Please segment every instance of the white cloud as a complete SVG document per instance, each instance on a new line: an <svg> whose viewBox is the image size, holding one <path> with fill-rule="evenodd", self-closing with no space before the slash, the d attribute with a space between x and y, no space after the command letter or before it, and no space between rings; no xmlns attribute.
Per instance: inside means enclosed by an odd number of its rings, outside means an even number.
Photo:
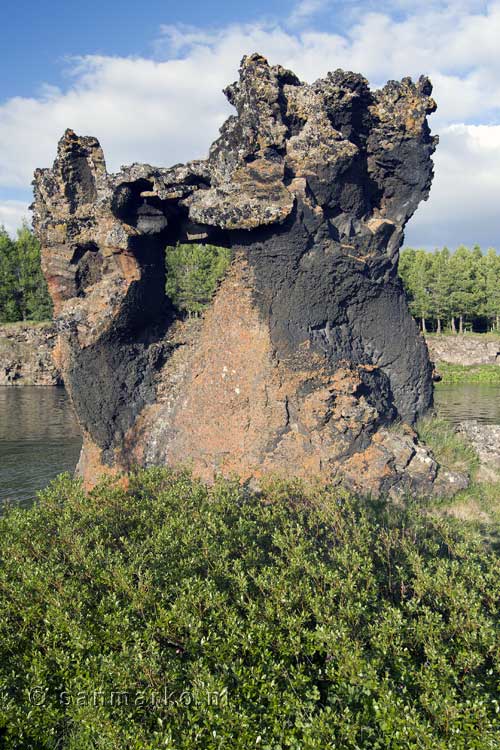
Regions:
<svg viewBox="0 0 500 750"><path fill-rule="evenodd" d="M18 98L7 101L0 109L0 142L9 145L0 153L0 185L25 187L29 184L35 166L48 166L54 158L57 141L68 126L83 134L95 134L103 145L110 168L116 170L123 162L140 161L167 164L203 155L228 111L224 96L216 94L221 88L224 71L200 68L196 58L158 63L150 60L101 57L90 57L78 61L74 73L74 84L65 92L54 90L44 91L39 98ZM204 82L200 87L201 74Z"/></svg>
<svg viewBox="0 0 500 750"><path fill-rule="evenodd" d="M287 21L293 26L303 23L314 16L319 12L325 10L330 4L329 0L300 0L295 6Z"/></svg>
<svg viewBox="0 0 500 750"><path fill-rule="evenodd" d="M31 219L27 204L21 201L13 200L8 200L4 201L0 201L0 226L4 226L7 231L13 236L14 236L18 227L22 224L23 220L27 220L29 224Z"/></svg>
<svg viewBox="0 0 500 750"><path fill-rule="evenodd" d="M436 174L429 201L421 205L408 227L407 244L431 248L447 244L451 249L462 243L469 245L477 243L484 247L493 246L500 250L500 212L499 208L500 180L500 126L455 124L448 127L441 134L441 141L435 156Z"/></svg>
<svg viewBox="0 0 500 750"><path fill-rule="evenodd" d="M468 232L484 235L490 231L489 243L496 242L498 224L493 213L491 196L500 194L500 148L495 129L473 127L500 122L500 0L493 2L484 10L478 0L418 4L405 0L392 0L390 6L399 10L397 17L379 11L358 14L350 25L342 27L342 34L314 30L313 26L299 33L277 24L234 25L206 31L191 27L163 27L155 50L160 59L95 56L72 60L71 83L64 92L47 84L37 97L9 99L0 108L0 142L5 145L0 154L0 187L28 187L35 166L48 166L54 158L56 144L66 127L100 138L111 171L123 164L141 160L165 166L205 155L220 125L231 110L220 90L236 78L238 64L243 54L259 51L311 81L338 67L360 71L376 86L391 78L428 73L434 81L438 112L431 120L431 128L444 136L436 157L436 178L429 203L417 211L408 236L439 234L439 239L420 240L421 244L458 243L467 221ZM334 12L340 4L326 0L301 0L294 8L295 18L314 19L314 14ZM360 8L360 4L343 3L345 7ZM474 196L470 195L469 185L474 184Z"/></svg>

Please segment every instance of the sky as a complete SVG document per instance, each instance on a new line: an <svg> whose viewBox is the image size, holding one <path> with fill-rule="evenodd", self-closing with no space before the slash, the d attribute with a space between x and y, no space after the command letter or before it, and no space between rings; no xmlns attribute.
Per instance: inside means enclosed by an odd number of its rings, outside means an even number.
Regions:
<svg viewBox="0 0 500 750"><path fill-rule="evenodd" d="M256 51L294 71L308 83L339 67L364 74L375 88L389 80L425 74L432 79L438 110L430 119L431 130L441 137L435 157L435 177L429 200L421 205L407 226L406 245L428 248L476 244L500 248L500 1L447 0L360 0L255 0L251 3L164 0L101 2L3 0L0 95L0 223L13 233L28 213L34 168L52 165L58 140L68 126L81 135L96 135L103 147L110 172L135 161L165 166L205 156L221 125L232 110L221 89L236 78L241 57Z"/></svg>

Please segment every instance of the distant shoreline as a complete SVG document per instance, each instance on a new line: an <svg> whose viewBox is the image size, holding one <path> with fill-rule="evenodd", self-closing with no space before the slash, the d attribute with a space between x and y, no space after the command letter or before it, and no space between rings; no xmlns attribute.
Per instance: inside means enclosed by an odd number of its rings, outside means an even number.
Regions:
<svg viewBox="0 0 500 750"><path fill-rule="evenodd" d="M62 385L62 379L53 361L52 352L56 344L57 336L53 322L49 321L43 323L23 322L0 324L0 386L55 386Z"/></svg>
<svg viewBox="0 0 500 750"><path fill-rule="evenodd" d="M39 322L31 322L0 323L0 386L17 386L28 385L53 386L62 385L62 379L53 361L52 354L57 338L55 327L53 321ZM447 382L489 382L500 383L500 335L489 333L478 333L454 334L450 332L441 334L430 333L425 336L431 359Z"/></svg>

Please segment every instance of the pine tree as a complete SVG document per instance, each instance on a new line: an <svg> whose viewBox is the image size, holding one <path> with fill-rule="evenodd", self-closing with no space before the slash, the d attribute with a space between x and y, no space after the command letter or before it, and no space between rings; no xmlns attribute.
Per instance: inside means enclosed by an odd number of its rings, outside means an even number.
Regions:
<svg viewBox="0 0 500 750"><path fill-rule="evenodd" d="M40 245L26 224L22 225L17 234L17 239L13 241L3 227L0 227L0 322L14 322L22 320L40 321L49 319L52 315L52 306L46 283L41 270L40 251Z"/></svg>
<svg viewBox="0 0 500 750"><path fill-rule="evenodd" d="M416 318L420 318L422 330L425 334L427 330L427 320L430 316L432 311L430 291L429 292L432 272L432 256L424 250L416 250L413 263L408 276L408 284L411 296L410 303L410 310Z"/></svg>
<svg viewBox="0 0 500 750"><path fill-rule="evenodd" d="M429 292L431 299L431 304L432 316L437 320L437 333L442 333L442 322L450 313L450 295L452 286L450 272L450 253L446 247L441 250L436 250L432 256L430 274Z"/></svg>
<svg viewBox="0 0 500 750"><path fill-rule="evenodd" d="M449 319L452 331L456 333L455 319L459 318L459 330L463 333L466 319L473 324L482 323L486 317L490 326L500 331L500 258L491 248L485 257L480 247L476 245L471 250L461 245L452 255L447 248L430 253L405 247L400 256L399 272L409 298L410 310L415 317L421 318L423 330L429 317L436 322L436 328L439 333L442 329L443 320Z"/></svg>
<svg viewBox="0 0 500 750"><path fill-rule="evenodd" d="M12 240L3 226L0 226L0 322L14 322L22 319L19 301L19 288L17 274L18 263L17 262L17 250L16 245Z"/></svg>
<svg viewBox="0 0 500 750"><path fill-rule="evenodd" d="M18 271L19 287L21 292L20 301L22 320L43 321L52 317L52 306L45 279L41 269L40 245L38 241L25 223L18 231L16 244L17 248Z"/></svg>
<svg viewBox="0 0 500 750"><path fill-rule="evenodd" d="M489 319L491 327L500 332L500 259L494 250L490 248L482 259L482 275L484 279L484 296L482 304L480 307L480 313Z"/></svg>
<svg viewBox="0 0 500 750"><path fill-rule="evenodd" d="M212 245L188 244L179 244L175 247L166 247L166 292L176 307L190 315L199 315L210 302L217 287L218 282L224 273L230 261L230 251L226 248L217 247Z"/></svg>
<svg viewBox="0 0 500 750"><path fill-rule="evenodd" d="M413 300L413 295L411 285L412 275L412 271L415 261L416 250L412 248L404 248L400 254L398 270L409 301Z"/></svg>
<svg viewBox="0 0 500 750"><path fill-rule="evenodd" d="M450 261L450 269L453 282L453 286L450 298L450 304L453 316L459 318L459 333L463 335L464 329L464 322L466 318L473 316L476 302L474 291L474 257L470 250L462 245L457 248Z"/></svg>

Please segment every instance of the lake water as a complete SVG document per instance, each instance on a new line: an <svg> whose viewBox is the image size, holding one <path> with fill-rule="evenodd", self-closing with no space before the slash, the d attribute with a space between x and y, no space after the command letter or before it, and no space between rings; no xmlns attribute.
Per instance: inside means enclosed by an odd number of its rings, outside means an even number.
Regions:
<svg viewBox="0 0 500 750"><path fill-rule="evenodd" d="M63 387L0 387L0 503L8 498L28 505L39 489L44 487L58 474L65 471L73 472L77 462L81 446L81 436L69 401ZM500 424L500 386L460 384L440 385L435 388L435 400L438 413L452 422L458 422L464 419L477 419L482 422Z"/></svg>
<svg viewBox="0 0 500 750"><path fill-rule="evenodd" d="M32 387L28 386L14 387L0 387L0 504L7 499L27 503L35 496L37 490L44 487L58 474L65 471L74 472L82 443L78 426L64 388L58 387Z"/></svg>
<svg viewBox="0 0 500 750"><path fill-rule="evenodd" d="M436 385L434 397L436 409L439 415L454 423L469 419L475 419L483 423L500 424L500 386L484 384L441 384Z"/></svg>

